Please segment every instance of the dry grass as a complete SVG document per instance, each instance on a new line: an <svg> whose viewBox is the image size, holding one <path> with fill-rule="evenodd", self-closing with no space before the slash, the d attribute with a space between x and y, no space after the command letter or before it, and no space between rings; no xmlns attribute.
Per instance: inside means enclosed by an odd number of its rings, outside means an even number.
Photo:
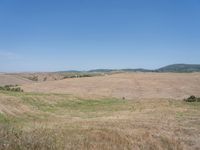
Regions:
<svg viewBox="0 0 200 150"><path fill-rule="evenodd" d="M29 72L30 73L26 72L28 73L0 73L0 86L8 85L12 84L13 85L17 84L18 85L28 84L33 83L42 82L51 81L60 80L68 78L78 78L87 77L100 76L105 75L101 73L97 73L79 72L37 72L33 73Z"/></svg>
<svg viewBox="0 0 200 150"><path fill-rule="evenodd" d="M60 93L73 94L80 97L90 98L109 97L113 97L120 98L124 97L127 99L150 98L166 98L181 99L193 95L200 96L200 73L122 73L120 74L116 74L96 77L86 78L72 79L68 79L56 81L52 81L40 83L27 84L22 86L23 89L28 92L56 93Z"/></svg>
<svg viewBox="0 0 200 150"><path fill-rule="evenodd" d="M109 98L99 99L82 99L71 95L61 94L49 94L27 93L1 92L0 95L0 149L72 149L145 149L173 149L200 149L200 104L196 102L192 103L188 103L183 101L178 101L171 99L154 99L126 100Z"/></svg>
<svg viewBox="0 0 200 150"><path fill-rule="evenodd" d="M18 75L14 75L4 74L0 74L0 86L8 85L12 85L10 84L14 85L18 84L16 85L21 85L26 83L30 83L29 84L33 82L29 80Z"/></svg>

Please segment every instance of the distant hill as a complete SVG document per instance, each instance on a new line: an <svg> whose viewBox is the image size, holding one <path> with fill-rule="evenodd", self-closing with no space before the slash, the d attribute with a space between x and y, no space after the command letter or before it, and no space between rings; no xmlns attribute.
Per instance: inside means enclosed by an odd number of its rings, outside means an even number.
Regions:
<svg viewBox="0 0 200 150"><path fill-rule="evenodd" d="M190 72L200 72L200 64L171 64L173 65L169 65L158 69L152 70L140 68L136 69L101 69L91 70L88 72L105 72L105 73L117 71L120 72L187 72L185 73Z"/></svg>
<svg viewBox="0 0 200 150"><path fill-rule="evenodd" d="M136 68L138 69L121 69L121 71L130 72L153 72L153 70L151 70L140 68Z"/></svg>
<svg viewBox="0 0 200 150"><path fill-rule="evenodd" d="M171 64L173 65L169 65L158 69L153 70L141 68L133 69L129 68L131 69L97 69L86 71L79 71L75 70L65 71L60 71L63 72L80 73L82 72L89 73L104 73L121 72L200 72L200 64Z"/></svg>
<svg viewBox="0 0 200 150"><path fill-rule="evenodd" d="M200 65L198 64L173 64L171 65L170 65L160 68L154 71L159 72L200 72Z"/></svg>
<svg viewBox="0 0 200 150"><path fill-rule="evenodd" d="M137 69L100 69L90 70L87 72L102 72L106 73L115 72L151 72L154 70L142 69L144 68L139 68Z"/></svg>
<svg viewBox="0 0 200 150"><path fill-rule="evenodd" d="M87 72L106 72L104 73L110 72L119 71L116 69L93 69L95 70L90 70Z"/></svg>

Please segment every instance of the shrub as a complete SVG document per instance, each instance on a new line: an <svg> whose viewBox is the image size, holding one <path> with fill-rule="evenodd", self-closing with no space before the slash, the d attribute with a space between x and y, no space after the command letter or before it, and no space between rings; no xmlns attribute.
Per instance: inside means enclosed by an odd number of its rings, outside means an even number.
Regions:
<svg viewBox="0 0 200 150"><path fill-rule="evenodd" d="M189 102L200 102L200 97L196 97L192 95L193 96L191 96L186 99L184 99L184 101Z"/></svg>
<svg viewBox="0 0 200 150"><path fill-rule="evenodd" d="M28 77L28 79L34 81L38 81L38 76L34 76L32 77Z"/></svg>
<svg viewBox="0 0 200 150"><path fill-rule="evenodd" d="M46 81L47 79L47 77L44 77L43 81Z"/></svg>
<svg viewBox="0 0 200 150"><path fill-rule="evenodd" d="M0 85L0 90L7 91L19 92L23 92L23 90L19 87L17 87L13 85L6 85L2 87Z"/></svg>

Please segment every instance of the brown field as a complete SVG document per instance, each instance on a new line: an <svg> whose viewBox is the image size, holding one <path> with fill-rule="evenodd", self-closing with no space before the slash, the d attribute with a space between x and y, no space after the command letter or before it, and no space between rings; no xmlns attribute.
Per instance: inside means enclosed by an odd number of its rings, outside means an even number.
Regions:
<svg viewBox="0 0 200 150"><path fill-rule="evenodd" d="M10 85L10 84L14 85L18 84L16 85L21 85L27 83L32 83L32 81L22 77L19 75L5 74L0 74L0 86L6 85Z"/></svg>
<svg viewBox="0 0 200 150"><path fill-rule="evenodd" d="M120 98L124 97L128 99L139 98L166 98L181 99L188 96L193 95L200 96L200 73L122 73L118 74L108 75L102 76L83 78L71 79L67 79L56 81L52 81L40 83L26 84L21 87L28 92L58 93L73 94L82 97L113 97Z"/></svg>
<svg viewBox="0 0 200 150"><path fill-rule="evenodd" d="M16 85L14 84L21 85L26 83L30 84L29 83L39 82L48 81L60 80L63 79L64 75L65 74L55 73L9 73L11 74L5 73L1 73L0 76L0 86L7 85Z"/></svg>
<svg viewBox="0 0 200 150"><path fill-rule="evenodd" d="M121 73L117 74L94 77L77 78L52 81L23 83L21 87L26 91L20 92L0 91L0 149L5 150L21 149L26 150L55 150L70 149L74 150L78 149L83 150L119 150L164 150L200 150L200 102L185 102L182 99L190 95L200 96L200 73Z"/></svg>

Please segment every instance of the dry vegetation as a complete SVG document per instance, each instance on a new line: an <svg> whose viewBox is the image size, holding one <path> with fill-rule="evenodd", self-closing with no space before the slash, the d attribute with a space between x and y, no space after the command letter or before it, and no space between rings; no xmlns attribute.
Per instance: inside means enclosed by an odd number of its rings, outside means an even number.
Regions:
<svg viewBox="0 0 200 150"><path fill-rule="evenodd" d="M144 149L156 149L160 150L165 149L177 150L200 149L200 104L199 100L200 92L200 73L194 73L188 74L168 73L125 73L121 74L117 74L94 77L76 78L71 78L54 81L35 81L23 83L21 87L26 92L17 92L0 90L0 149L5 150L28 150L32 149L36 150L44 149L42 150L77 149L106 149ZM187 97L194 94L197 98L192 97L188 98L192 102L182 101Z"/></svg>
<svg viewBox="0 0 200 150"><path fill-rule="evenodd" d="M104 73L82 72L38 72L34 73L0 73L0 86L9 85L11 84L14 85L16 84L19 85L41 82L52 81L60 80L70 78L80 78L87 77L100 76L104 75ZM111 73L106 73L109 74L113 74Z"/></svg>
<svg viewBox="0 0 200 150"><path fill-rule="evenodd" d="M200 73L122 73L120 74L116 74L110 75L100 76L89 78L66 79L64 80L44 82L40 83L26 84L22 86L23 90L28 92L57 93L74 94L74 95L87 98L112 97L120 98L125 97L126 99L155 98L165 98L182 99L191 95L200 96Z"/></svg>
<svg viewBox="0 0 200 150"><path fill-rule="evenodd" d="M0 108L1 112L0 119L0 149L8 150L13 149L146 149L200 149L200 103L196 102L190 103L169 99L152 99L132 100L112 99L108 98L100 99L82 99L71 95L61 94L48 94L22 93L0 91Z"/></svg>
<svg viewBox="0 0 200 150"><path fill-rule="evenodd" d="M23 85L21 84L29 83L27 84L34 82L32 81L22 77L19 75L5 74L0 74L0 86L9 85L17 85L15 84L19 85Z"/></svg>

